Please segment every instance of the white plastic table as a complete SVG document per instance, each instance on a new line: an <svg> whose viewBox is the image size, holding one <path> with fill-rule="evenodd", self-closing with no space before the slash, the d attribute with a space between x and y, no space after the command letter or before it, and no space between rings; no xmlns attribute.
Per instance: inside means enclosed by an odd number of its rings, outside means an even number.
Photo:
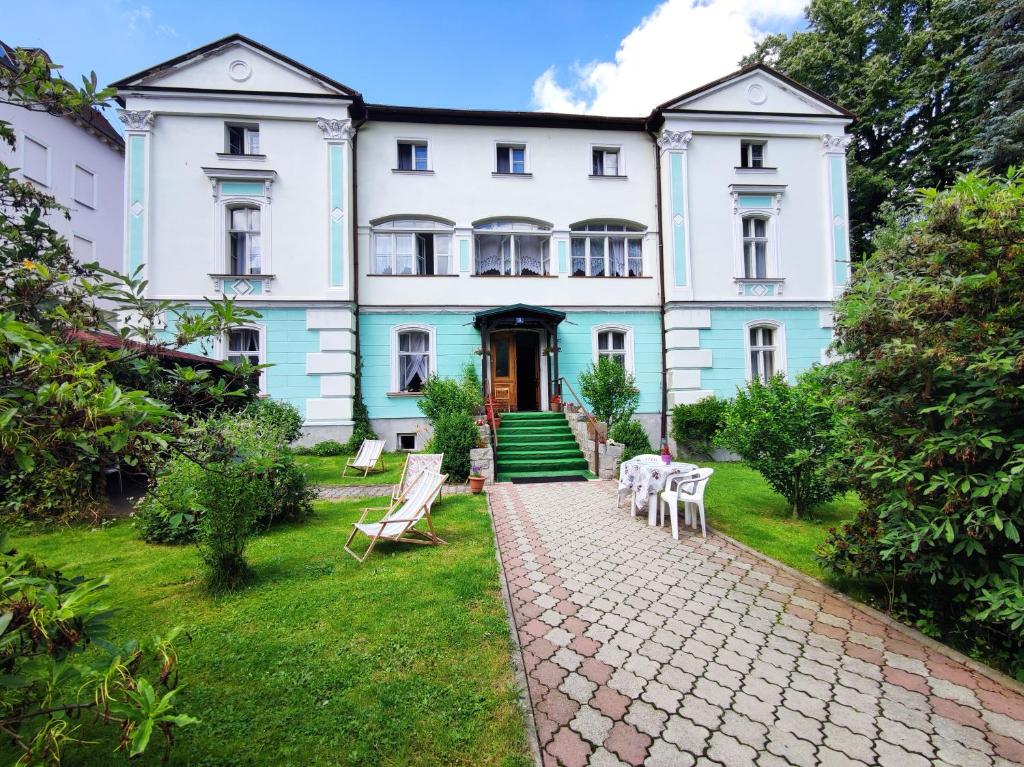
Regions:
<svg viewBox="0 0 1024 767"><path fill-rule="evenodd" d="M632 459L620 464L619 492L631 491L633 495L632 501L636 511L642 512L646 505L649 525L655 525L660 492L664 490L669 479L676 476L689 474L699 468L693 464L678 462L666 464L660 461L656 463L637 459Z"/></svg>

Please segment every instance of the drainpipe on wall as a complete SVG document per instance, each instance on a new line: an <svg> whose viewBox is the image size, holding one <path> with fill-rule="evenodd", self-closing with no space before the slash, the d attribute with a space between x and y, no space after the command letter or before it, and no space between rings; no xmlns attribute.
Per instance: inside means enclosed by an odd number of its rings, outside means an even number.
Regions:
<svg viewBox="0 0 1024 767"><path fill-rule="evenodd" d="M667 364L665 279L662 206L662 181L660 151L656 134L651 130L647 131L652 138L656 164L656 207L658 226L658 242L660 318L662 365L661 376L661 403L660 440L663 444L667 439Z"/></svg>
<svg viewBox="0 0 1024 767"><path fill-rule="evenodd" d="M358 207L358 174L357 149L358 131L367 121L367 117L357 120L353 120L353 133L351 141L352 151L352 198L351 213L353 238L352 242L353 318L354 372L355 370L353 408L357 399L361 399L362 394L361 367L361 353L359 340L360 322L358 313L360 276L359 271Z"/></svg>

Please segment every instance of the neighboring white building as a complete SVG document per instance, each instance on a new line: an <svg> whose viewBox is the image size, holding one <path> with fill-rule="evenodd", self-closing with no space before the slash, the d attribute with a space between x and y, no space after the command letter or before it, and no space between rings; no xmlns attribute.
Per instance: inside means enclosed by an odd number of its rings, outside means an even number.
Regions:
<svg viewBox="0 0 1024 767"><path fill-rule="evenodd" d="M657 441L666 407L713 393L728 397L750 377L783 370L792 375L821 360L831 339L830 305L848 277L844 132L853 116L764 66L751 67L656 108L647 119L389 106L366 103L358 92L240 35L233 35L117 82L127 142L125 269L144 265L151 297L196 301L222 293L261 311L260 321L224 340L220 354L274 363L263 377L266 394L294 402L305 414L308 438L344 437L351 429L355 368L361 363L362 394L376 429L393 446L422 446L417 390L429 374L457 375L468 362L478 366L489 392L499 389L520 409L545 408L555 392L570 400L581 372L600 355L613 356L633 372L641 390L639 417Z"/></svg>
<svg viewBox="0 0 1024 767"><path fill-rule="evenodd" d="M52 226L67 239L76 258L83 262L97 261L106 268L120 269L122 264L124 208L123 197L124 169L124 141L98 110L93 109L74 116L59 116L0 103L0 119L14 126L17 144L14 152L4 143L0 143L0 162L18 169L14 177L30 182L53 197L69 211L70 219L57 212L48 218ZM14 67L14 50L0 41L0 67Z"/></svg>

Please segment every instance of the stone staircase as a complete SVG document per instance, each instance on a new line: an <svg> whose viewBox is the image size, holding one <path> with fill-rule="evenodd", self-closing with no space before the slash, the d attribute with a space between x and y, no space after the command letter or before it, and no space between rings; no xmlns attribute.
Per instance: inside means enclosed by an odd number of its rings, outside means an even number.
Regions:
<svg viewBox="0 0 1024 767"><path fill-rule="evenodd" d="M561 413L541 412L515 412L501 414L501 424L497 431L498 443L496 462L496 481L512 481L516 478L591 477L587 462L574 437L565 415Z"/></svg>

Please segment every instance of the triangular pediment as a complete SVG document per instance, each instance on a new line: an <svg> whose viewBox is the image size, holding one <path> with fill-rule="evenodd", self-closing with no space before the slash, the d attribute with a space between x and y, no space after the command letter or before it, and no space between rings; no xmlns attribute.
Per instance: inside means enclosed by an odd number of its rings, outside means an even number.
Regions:
<svg viewBox="0 0 1024 767"><path fill-rule="evenodd" d="M234 91L273 94L338 97L360 97L357 92L273 50L240 35L232 35L114 83L117 88L166 88L201 91Z"/></svg>
<svg viewBox="0 0 1024 767"><path fill-rule="evenodd" d="M682 95L660 106L659 111L697 111L704 112L801 115L852 117L851 113L811 90L763 65L755 65Z"/></svg>

